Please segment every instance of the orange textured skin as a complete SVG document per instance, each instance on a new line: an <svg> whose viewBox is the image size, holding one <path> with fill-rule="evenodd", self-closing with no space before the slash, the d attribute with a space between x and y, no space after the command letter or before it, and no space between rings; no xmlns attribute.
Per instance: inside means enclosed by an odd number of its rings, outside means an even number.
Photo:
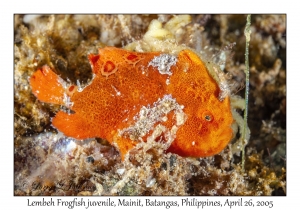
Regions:
<svg viewBox="0 0 300 210"><path fill-rule="evenodd" d="M172 75L162 74L155 67L148 64L155 56L159 56L161 52L136 53L112 47L107 47L99 50L99 55L88 55L95 76L91 84L87 86L79 93L75 84L64 88L60 78L46 66L34 73L30 80L33 93L40 101L65 105L64 98L68 97L73 104L70 107L72 114L60 111L56 115L52 122L53 126L68 136L78 139L84 139L94 137L104 138L117 145L123 158L128 151L138 143L119 134L118 131L127 128L134 123L134 118L143 106L151 105L168 93L180 104L184 106L183 110L186 115L186 122L178 128L175 139L168 150L181 156L202 157L213 155L221 152L231 139L233 134L231 127L233 121L228 95L222 102L218 98L221 89L209 74L204 64L195 53L189 50L183 50L178 55L176 65L171 66ZM171 117L168 121L163 123L170 130L173 124ZM146 140L147 135L142 139Z"/></svg>

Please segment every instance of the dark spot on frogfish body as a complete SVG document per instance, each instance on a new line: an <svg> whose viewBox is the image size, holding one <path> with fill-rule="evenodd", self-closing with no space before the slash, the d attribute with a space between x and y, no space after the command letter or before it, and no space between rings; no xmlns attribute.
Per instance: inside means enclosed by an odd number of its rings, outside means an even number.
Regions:
<svg viewBox="0 0 300 210"><path fill-rule="evenodd" d="M133 54L131 54L127 56L127 59L132 61L136 59L138 56Z"/></svg>
<svg viewBox="0 0 300 210"><path fill-rule="evenodd" d="M76 86L72 85L69 87L69 90L71 93L74 89L75 87Z"/></svg>
<svg viewBox="0 0 300 210"><path fill-rule="evenodd" d="M103 69L105 73L111 73L115 68L115 66L113 62L109 61L107 61L104 66L104 69Z"/></svg>
<svg viewBox="0 0 300 210"><path fill-rule="evenodd" d="M106 61L106 62L103 66L101 70L101 73L102 75L107 77L115 73L117 70L118 69L116 65L111 61Z"/></svg>

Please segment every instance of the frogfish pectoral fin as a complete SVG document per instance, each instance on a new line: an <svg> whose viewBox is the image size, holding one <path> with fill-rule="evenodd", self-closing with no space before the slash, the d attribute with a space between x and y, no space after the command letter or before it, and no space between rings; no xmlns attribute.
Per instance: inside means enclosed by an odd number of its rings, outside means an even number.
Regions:
<svg viewBox="0 0 300 210"><path fill-rule="evenodd" d="M113 141L116 145L117 143L117 149L118 147L121 156L122 162L125 158L125 156L129 151L130 150L134 147L136 146L137 142L131 140L126 138L121 137L121 136L117 134L113 137Z"/></svg>
<svg viewBox="0 0 300 210"><path fill-rule="evenodd" d="M30 79L30 83L32 90L33 93L40 101L48 103L59 104L63 105L64 103L64 95L65 91L62 84L61 83L62 79L56 74L51 70L49 66L46 65L41 68L43 69L38 69L31 77Z"/></svg>
<svg viewBox="0 0 300 210"><path fill-rule="evenodd" d="M63 133L67 136L75 138L79 140L83 140L89 138L96 137L94 136L93 131L90 127L80 115L75 113L74 114L70 114L62 111L59 111L53 119L52 121L52 125Z"/></svg>

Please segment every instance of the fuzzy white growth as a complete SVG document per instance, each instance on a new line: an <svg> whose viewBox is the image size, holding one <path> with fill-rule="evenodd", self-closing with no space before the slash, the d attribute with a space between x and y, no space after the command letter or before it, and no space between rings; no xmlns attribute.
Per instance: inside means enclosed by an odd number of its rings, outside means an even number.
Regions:
<svg viewBox="0 0 300 210"><path fill-rule="evenodd" d="M213 68L215 72L218 76L220 81L219 84L220 89L221 91L219 95L219 100L222 101L226 98L224 97L226 97L230 95L230 89L224 73L216 68L217 67L213 67Z"/></svg>
<svg viewBox="0 0 300 210"><path fill-rule="evenodd" d="M111 86L114 90L116 92L116 96L120 96L121 94L121 93L115 86L111 85Z"/></svg>
<svg viewBox="0 0 300 210"><path fill-rule="evenodd" d="M78 92L82 92L83 88L82 88L79 80L76 81L76 82L78 89L77 90Z"/></svg>
<svg viewBox="0 0 300 210"><path fill-rule="evenodd" d="M224 71L225 67L226 59L226 53L223 51L222 50L219 57L220 61L220 64L219 65L221 70Z"/></svg>
<svg viewBox="0 0 300 210"><path fill-rule="evenodd" d="M92 76L92 79L89 79L86 84L81 84L79 80L76 81L77 89L78 92L82 92L87 86L91 85L96 76L94 73Z"/></svg>
<svg viewBox="0 0 300 210"><path fill-rule="evenodd" d="M70 86L70 83L63 80L62 78L58 77L57 81L61 84L64 90L63 98L63 102L64 104L67 108L71 108L72 107L74 103L72 102L70 97L67 92L67 90ZM46 69L47 71L49 70L47 69Z"/></svg>
<svg viewBox="0 0 300 210"><path fill-rule="evenodd" d="M167 54L162 54L158 56L156 56L149 62L148 67L150 66L157 67L160 74L165 74L172 75L172 72L170 70L171 66L176 65L177 59L177 57L173 55Z"/></svg>
<svg viewBox="0 0 300 210"><path fill-rule="evenodd" d="M67 82L62 79L63 78L58 77L57 82L61 84L65 90L66 88L67 90L67 88L69 85ZM46 69L44 70L48 71L48 69Z"/></svg>
<svg viewBox="0 0 300 210"><path fill-rule="evenodd" d="M72 102L69 96L65 93L64 92L64 96L63 101L65 105L67 108L71 108L73 106L74 102Z"/></svg>
<svg viewBox="0 0 300 210"><path fill-rule="evenodd" d="M153 130L155 124L159 122L164 122L168 119L166 115L172 111L175 111L176 121L176 125L182 125L185 121L185 115L183 111L184 106L178 104L176 100L170 95L165 95L162 99L158 99L152 106L148 105L147 107L143 106L138 114L134 118L135 124L131 126L120 131L119 132L120 135L127 135L130 139L134 140L138 140L139 138L143 137L148 134L150 130Z"/></svg>
<svg viewBox="0 0 300 210"><path fill-rule="evenodd" d="M170 78L166 79L166 84L169 85L170 83L170 79L168 79Z"/></svg>

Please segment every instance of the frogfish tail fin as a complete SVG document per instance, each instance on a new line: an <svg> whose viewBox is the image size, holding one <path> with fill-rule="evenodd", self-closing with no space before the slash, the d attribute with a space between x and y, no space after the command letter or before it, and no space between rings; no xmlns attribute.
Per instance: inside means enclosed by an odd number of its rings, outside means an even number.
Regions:
<svg viewBox="0 0 300 210"><path fill-rule="evenodd" d="M63 81L58 75L53 72L49 66L45 65L41 68L43 69L39 69L31 76L30 81L30 83L32 90L33 93L40 101L48 103L59 104L63 105L64 101L65 91L61 81Z"/></svg>

